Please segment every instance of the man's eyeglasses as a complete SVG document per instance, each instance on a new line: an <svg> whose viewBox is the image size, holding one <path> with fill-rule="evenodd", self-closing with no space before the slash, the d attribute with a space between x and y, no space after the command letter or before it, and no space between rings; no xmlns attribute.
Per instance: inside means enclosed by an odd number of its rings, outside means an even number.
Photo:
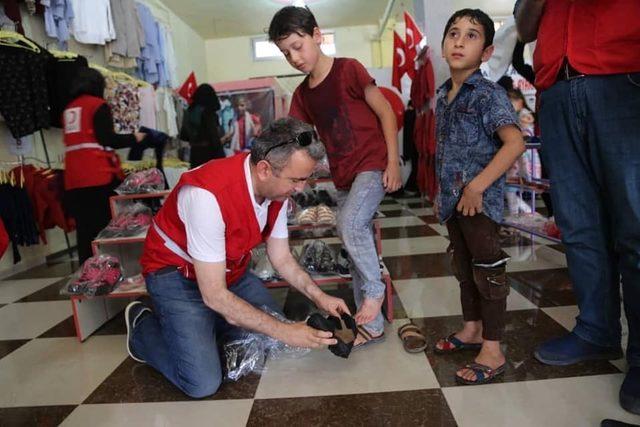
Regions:
<svg viewBox="0 0 640 427"><path fill-rule="evenodd" d="M297 144L301 147L305 147L311 145L318 138L316 132L313 130L309 131L306 131L299 134L292 139L272 146L268 148L264 155L265 159L269 153L274 149L290 144Z"/></svg>

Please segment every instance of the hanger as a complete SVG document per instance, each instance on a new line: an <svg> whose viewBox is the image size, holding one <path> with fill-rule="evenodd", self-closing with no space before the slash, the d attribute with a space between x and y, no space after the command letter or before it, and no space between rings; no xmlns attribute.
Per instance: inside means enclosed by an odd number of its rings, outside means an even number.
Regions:
<svg viewBox="0 0 640 427"><path fill-rule="evenodd" d="M101 66L93 63L89 63L89 67L95 69L105 76L110 76L114 73L113 72L104 67Z"/></svg>
<svg viewBox="0 0 640 427"><path fill-rule="evenodd" d="M16 47L25 49L30 50L36 53L40 53L40 48L35 43L24 36L16 32L12 31L0 30L0 45L12 47Z"/></svg>
<svg viewBox="0 0 640 427"><path fill-rule="evenodd" d="M49 50L50 53L55 57L59 59L76 59L78 56L78 54L74 52L68 51L53 50Z"/></svg>

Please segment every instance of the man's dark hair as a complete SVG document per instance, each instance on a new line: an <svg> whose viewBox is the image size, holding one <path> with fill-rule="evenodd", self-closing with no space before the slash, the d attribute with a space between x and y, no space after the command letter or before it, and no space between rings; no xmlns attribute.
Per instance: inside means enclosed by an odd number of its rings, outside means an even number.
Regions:
<svg viewBox="0 0 640 427"><path fill-rule="evenodd" d="M475 24L480 24L484 30L484 47L485 49L493 44L495 32L494 22L486 13L479 9L473 9L466 8L457 11L450 17L445 27L442 40L443 45L448 32L457 20L464 17L469 18L470 21Z"/></svg>
<svg viewBox="0 0 640 427"><path fill-rule="evenodd" d="M326 154L324 146L319 140L314 140L308 145L302 146L295 142L297 137L301 134L307 132L313 132L313 126L291 117L286 117L271 122L254 141L251 150L251 160L254 165L262 160L266 160L276 169L280 170L285 167L293 153L297 151L304 150L313 160L318 161L322 159Z"/></svg>
<svg viewBox="0 0 640 427"><path fill-rule="evenodd" d="M279 10L273 17L268 30L269 40L274 43L289 36L290 34L295 33L302 37L304 34L313 35L314 28L318 27L315 17L310 10L306 7L286 6Z"/></svg>
<svg viewBox="0 0 640 427"><path fill-rule="evenodd" d="M76 73L70 86L69 93L70 100L73 100L82 95L90 95L95 97L104 98L105 80L100 72L92 68L87 67L79 69Z"/></svg>

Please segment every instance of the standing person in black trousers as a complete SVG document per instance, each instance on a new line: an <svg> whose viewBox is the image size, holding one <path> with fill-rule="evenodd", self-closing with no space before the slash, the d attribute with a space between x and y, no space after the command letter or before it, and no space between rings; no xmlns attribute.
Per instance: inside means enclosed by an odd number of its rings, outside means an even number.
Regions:
<svg viewBox="0 0 640 427"><path fill-rule="evenodd" d="M137 132L130 134L115 134L112 113L103 96L105 85L104 77L96 70L88 67L78 71L70 91L72 101L67 106L63 113L63 126L65 150L65 205L68 212L76 221L78 253L80 264L92 255L91 242L110 220L109 198L124 177L115 149L134 147L145 138L145 133Z"/></svg>
<svg viewBox="0 0 640 427"><path fill-rule="evenodd" d="M188 141L190 145L190 167L194 168L213 159L224 158L225 154L220 139L221 129L217 112L220 108L220 103L217 95L213 87L208 84L200 84L196 90L193 97L193 101L185 115L180 135L180 139Z"/></svg>

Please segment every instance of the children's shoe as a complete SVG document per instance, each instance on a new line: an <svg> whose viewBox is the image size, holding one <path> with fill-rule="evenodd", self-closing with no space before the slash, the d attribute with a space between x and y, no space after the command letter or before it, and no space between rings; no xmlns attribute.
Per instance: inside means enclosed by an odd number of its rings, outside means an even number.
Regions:
<svg viewBox="0 0 640 427"><path fill-rule="evenodd" d="M125 312L125 320L127 332L127 351L130 357L136 361L140 363L145 363L147 362L137 357L132 353L130 344L133 331L138 323L147 312L151 314L151 309L145 306L139 301L134 301L127 305Z"/></svg>
<svg viewBox="0 0 640 427"><path fill-rule="evenodd" d="M592 344L582 339L572 332L567 335L550 340L544 343L537 348L534 353L535 358L542 363L555 366L563 366L591 360L614 360L622 358L623 355L621 347L605 347Z"/></svg>
<svg viewBox="0 0 640 427"><path fill-rule="evenodd" d="M627 411L640 416L640 367L629 367L629 370L625 377L619 393L620 405Z"/></svg>

